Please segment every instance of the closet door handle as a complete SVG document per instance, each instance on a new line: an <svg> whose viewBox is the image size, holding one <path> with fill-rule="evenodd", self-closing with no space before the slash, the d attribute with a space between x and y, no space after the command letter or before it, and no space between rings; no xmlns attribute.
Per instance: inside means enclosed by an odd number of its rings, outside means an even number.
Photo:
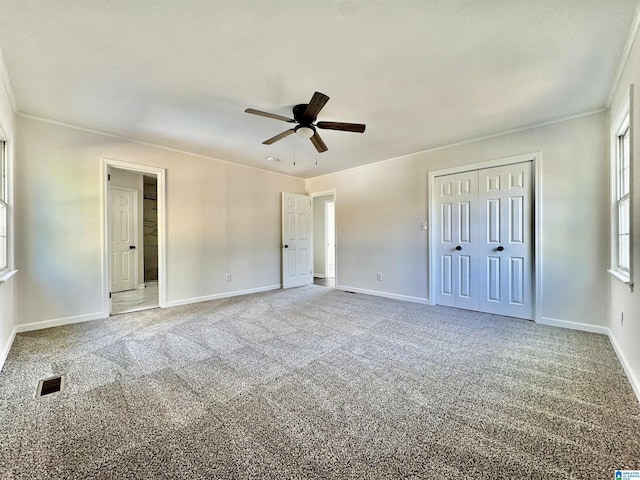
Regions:
<svg viewBox="0 0 640 480"><path fill-rule="evenodd" d="M504 247L502 246L498 246L496 249L497 251L502 252L504 249Z"/></svg>
<svg viewBox="0 0 640 480"><path fill-rule="evenodd" d="M459 245L455 247L455 250L459 251L462 250L462 247Z"/></svg>

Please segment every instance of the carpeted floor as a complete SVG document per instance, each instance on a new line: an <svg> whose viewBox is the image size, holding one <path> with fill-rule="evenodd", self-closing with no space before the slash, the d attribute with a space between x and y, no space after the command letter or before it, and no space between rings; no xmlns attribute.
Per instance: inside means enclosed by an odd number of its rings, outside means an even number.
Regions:
<svg viewBox="0 0 640 480"><path fill-rule="evenodd" d="M531 322L440 307L431 307L310 286L167 309L126 314L100 321L19 334L0 377L0 478L153 479L283 478L568 479L612 479L616 468L640 469L640 407L606 336L537 325ZM38 380L56 374L66 375L66 390L37 399L33 398Z"/></svg>

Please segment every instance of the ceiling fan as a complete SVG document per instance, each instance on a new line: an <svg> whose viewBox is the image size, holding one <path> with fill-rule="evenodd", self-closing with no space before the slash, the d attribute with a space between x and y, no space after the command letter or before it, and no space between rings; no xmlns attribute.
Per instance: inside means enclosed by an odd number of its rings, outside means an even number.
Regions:
<svg viewBox="0 0 640 480"><path fill-rule="evenodd" d="M261 143L270 145L294 133L296 133L300 138L310 139L316 149L319 153L326 152L328 148L315 129L326 129L362 133L365 131L366 125L362 124L324 121L316 121L317 116L328 101L329 97L319 92L315 92L308 104L299 104L294 106L292 110L293 118L287 117L250 108L246 109L245 112L274 119L297 124L294 128L285 131Z"/></svg>

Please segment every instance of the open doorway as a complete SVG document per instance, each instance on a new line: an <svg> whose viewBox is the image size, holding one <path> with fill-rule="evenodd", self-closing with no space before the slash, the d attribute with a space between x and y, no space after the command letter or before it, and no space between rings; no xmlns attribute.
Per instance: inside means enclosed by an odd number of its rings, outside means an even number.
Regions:
<svg viewBox="0 0 640 480"><path fill-rule="evenodd" d="M106 301L104 313L112 315L165 306L165 291L163 269L164 236L163 229L164 196L162 190L164 183L164 170L109 160L105 160L106 187L105 192L105 246L104 253Z"/></svg>
<svg viewBox="0 0 640 480"><path fill-rule="evenodd" d="M111 315L159 307L158 280L158 266L157 183L156 178L133 171L111 168L109 182L110 216L109 220L111 271Z"/></svg>
<svg viewBox="0 0 640 480"><path fill-rule="evenodd" d="M335 235L335 194L325 194L313 197L314 211L313 219L314 225L313 231L314 243L314 284L334 288L336 283L336 258Z"/></svg>

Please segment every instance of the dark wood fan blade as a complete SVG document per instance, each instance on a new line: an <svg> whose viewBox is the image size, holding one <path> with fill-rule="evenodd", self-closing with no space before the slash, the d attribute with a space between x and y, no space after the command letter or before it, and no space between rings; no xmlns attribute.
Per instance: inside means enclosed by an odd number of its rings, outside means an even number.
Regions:
<svg viewBox="0 0 640 480"><path fill-rule="evenodd" d="M345 131L362 133L366 130L366 125L362 124L335 122L321 121L316 124L317 128L325 129Z"/></svg>
<svg viewBox="0 0 640 480"><path fill-rule="evenodd" d="M270 145L294 133L295 129L291 129L283 132L269 139L262 142L263 144Z"/></svg>
<svg viewBox="0 0 640 480"><path fill-rule="evenodd" d="M329 97L319 92L315 92L312 98L306 108L304 113L304 117L313 121L315 120L318 114L328 101Z"/></svg>
<svg viewBox="0 0 640 480"><path fill-rule="evenodd" d="M318 152L318 153L322 153L328 150L328 148L321 138L317 132L310 138L310 139L313 144Z"/></svg>
<svg viewBox="0 0 640 480"><path fill-rule="evenodd" d="M255 109L249 108L248 108L244 111L247 113L266 117L274 119L288 122L292 123L296 123L293 119L279 115L261 111Z"/></svg>

